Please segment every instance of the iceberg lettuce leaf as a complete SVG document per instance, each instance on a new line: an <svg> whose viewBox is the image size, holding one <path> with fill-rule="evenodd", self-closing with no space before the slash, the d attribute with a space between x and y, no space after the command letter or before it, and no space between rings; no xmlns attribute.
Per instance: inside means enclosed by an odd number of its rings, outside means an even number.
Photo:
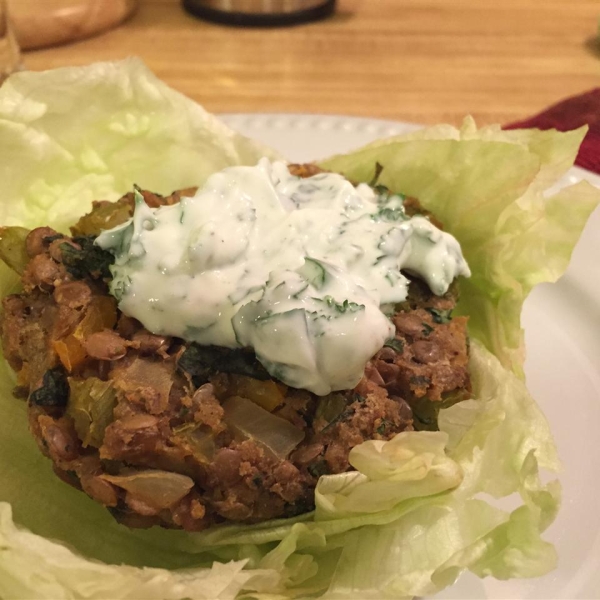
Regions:
<svg viewBox="0 0 600 600"><path fill-rule="evenodd" d="M90 210L92 200L113 200L132 190L133 183L158 193L170 194L173 190L201 185L211 173L231 165L254 164L264 155L275 156L273 151L234 132L196 103L164 84L138 59L132 58L121 62L96 64L88 67L64 68L42 72L21 72L10 77L2 87L0 94L0 179L3 183L0 224L34 226L43 224L62 229L73 223L73 218Z"/></svg>
<svg viewBox="0 0 600 600"><path fill-rule="evenodd" d="M474 275L462 284L461 312L471 315L473 399L440 412L440 432L405 433L388 442L365 442L351 452L355 472L321 478L316 492L316 511L296 518L251 525L225 525L196 534L161 530L135 531L116 524L106 510L56 478L27 431L26 407L10 395L14 377L3 361L0 371L0 597L23 598L233 598L236 594L265 600L316 595L332 598L401 598L432 593L452 583L463 569L500 578L538 576L555 566L556 551L540 537L556 515L561 493L557 483L541 484L538 468L557 469L558 461L548 425L521 380L522 338L519 321L522 303L533 285L560 277L588 214L598 202L599 193L583 182L548 199L543 194L571 165L584 132L503 131L496 127L477 129L469 118L460 130L446 125L409 133L321 163L358 181L371 181L377 161L384 166L380 183L420 199L460 241ZM115 199L135 183L162 193L202 183L211 172L232 164L251 164L272 152L230 131L197 105L161 83L137 60L13 76L0 90L0 177L6 182L0 204L0 224L64 228L87 210L93 199ZM0 264L0 290L3 296L15 290L16 276ZM519 498L512 510L497 505L493 498Z"/></svg>
<svg viewBox="0 0 600 600"><path fill-rule="evenodd" d="M65 546L16 527L12 520L10 504L0 502L0 598L31 598L53 600L77 598L91 598L102 600L107 598L161 600L180 600L185 597L200 600L233 600L242 589L268 589L276 585L279 577L274 570L244 570L245 561L223 563L215 562L211 567L182 570L172 570L111 565L83 558Z"/></svg>
<svg viewBox="0 0 600 600"><path fill-rule="evenodd" d="M378 182L398 192L415 197L443 223L445 228L458 239L473 273L470 279L461 281L460 313L470 316L469 329L472 336L480 340L509 368L521 374L524 355L520 316L523 303L535 283L556 281L566 268L572 251L590 214L599 202L599 191L585 181L567 188L548 199L544 194L572 165L586 128L568 132L525 130L504 131L495 125L477 130L472 119L466 118L461 130L446 126L440 126L377 142L351 153L320 161L324 168L343 173L354 180L367 182L372 179L377 163L384 166Z"/></svg>

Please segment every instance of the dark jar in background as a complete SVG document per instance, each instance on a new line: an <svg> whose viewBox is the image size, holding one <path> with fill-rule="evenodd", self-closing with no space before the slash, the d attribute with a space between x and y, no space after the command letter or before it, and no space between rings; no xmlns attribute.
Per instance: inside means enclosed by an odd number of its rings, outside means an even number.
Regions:
<svg viewBox="0 0 600 600"><path fill-rule="evenodd" d="M316 20L329 16L334 11L336 0L182 0L185 9L196 16L221 23L240 26L280 26L291 25Z"/></svg>

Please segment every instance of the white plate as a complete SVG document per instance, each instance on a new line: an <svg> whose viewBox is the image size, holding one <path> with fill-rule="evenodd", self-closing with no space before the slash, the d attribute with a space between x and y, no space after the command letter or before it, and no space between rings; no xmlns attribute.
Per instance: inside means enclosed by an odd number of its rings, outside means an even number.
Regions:
<svg viewBox="0 0 600 600"><path fill-rule="evenodd" d="M593 214L575 251L567 273L557 284L538 286L526 301L523 318L528 356L525 366L528 386L549 419L564 466L560 479L563 486L563 506L556 521L547 532L546 538L556 545L559 555L559 567L543 578L502 582L490 579L481 580L469 574L463 575L456 584L436 597L460 599L494 598L498 600L523 598L552 599L600 599L600 415L600 209ZM377 139L417 129L416 125L367 119L331 116L275 114L227 115L223 118L230 126L244 134L272 146L294 161L308 161L351 150ZM600 187L600 177L575 167L561 184L574 183L584 178Z"/></svg>

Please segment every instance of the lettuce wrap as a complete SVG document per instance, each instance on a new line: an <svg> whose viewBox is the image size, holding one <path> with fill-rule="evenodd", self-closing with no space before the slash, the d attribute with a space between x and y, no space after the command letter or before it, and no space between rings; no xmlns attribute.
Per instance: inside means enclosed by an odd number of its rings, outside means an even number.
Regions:
<svg viewBox="0 0 600 600"><path fill-rule="evenodd" d="M560 500L559 482L541 483L539 470L557 471L559 463L549 426L523 382L524 347L519 315L526 296L537 283L556 280L564 270L586 220L600 199L600 193L584 181L547 199L543 193L571 167L585 132L502 131L497 126L478 129L470 118L461 127L439 126L375 143L357 151L322 161L320 165L358 181L371 181L378 162L382 167L379 183L419 199L460 242L474 276L461 282L460 312L470 315L472 399L440 411L438 432L404 432L387 442L370 440L351 450L352 472L321 477L316 488L316 511L295 518L252 525L224 525L199 533L162 530L130 530L116 523L104 508L56 478L28 432L25 405L11 396L15 377L3 360L0 372L0 598L91 598L198 599L323 597L328 598L409 598L433 593L453 583L462 571L503 579L540 576L556 566L556 550L541 537L556 515ZM98 199L114 200L136 185L161 193L201 184L210 173L230 165L255 164L261 156L276 157L276 153L233 132L190 100L161 83L140 61L134 60L12 76L0 90L0 224L30 227L48 225L64 231ZM1 295L15 291L17 276L0 264ZM509 496L513 510L498 507L496 500Z"/></svg>

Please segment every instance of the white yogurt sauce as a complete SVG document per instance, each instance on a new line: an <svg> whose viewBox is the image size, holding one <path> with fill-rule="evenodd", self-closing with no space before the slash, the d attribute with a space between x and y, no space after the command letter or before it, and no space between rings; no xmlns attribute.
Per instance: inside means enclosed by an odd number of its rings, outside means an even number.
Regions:
<svg viewBox="0 0 600 600"><path fill-rule="evenodd" d="M256 167L232 167L211 176L194 197L183 198L179 204L151 210L137 194L134 217L123 225L102 233L95 243L116 255L111 290L123 312L139 320L149 331L210 345L251 347L270 374L291 386L306 389L320 395L356 386L362 375L366 363L394 334L394 327L381 309L383 305L405 301L409 281L399 272L403 268L422 278L436 295L444 294L455 277L471 275L457 240L422 217L406 217L400 196L377 192L363 183L355 187L338 174L324 173L303 179L290 175L286 164L262 159Z"/></svg>

